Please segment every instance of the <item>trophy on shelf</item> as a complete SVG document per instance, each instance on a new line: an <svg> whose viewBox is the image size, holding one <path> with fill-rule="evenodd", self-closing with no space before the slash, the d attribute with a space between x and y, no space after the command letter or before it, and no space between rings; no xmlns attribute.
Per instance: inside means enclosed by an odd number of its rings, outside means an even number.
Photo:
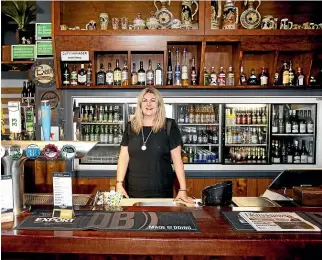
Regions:
<svg viewBox="0 0 322 260"><path fill-rule="evenodd" d="M238 28L237 24L238 26L238 7L235 6L235 1L233 0L226 0L226 2L223 9L224 13L224 17L222 30L223 29L236 29Z"/></svg>
<svg viewBox="0 0 322 260"><path fill-rule="evenodd" d="M197 12L198 12L199 6L196 0L183 0L182 3L181 16L182 28L185 29L192 29L192 21ZM194 13L192 15L192 5L195 4L196 6Z"/></svg>
<svg viewBox="0 0 322 260"><path fill-rule="evenodd" d="M172 0L154 0L154 4L157 10L155 14L156 17L159 21L161 28L161 29L165 29L170 27L172 22L173 16L173 14L168 10L166 6L170 6L170 1ZM161 2L162 6L161 5L161 9L158 8L157 3L157 2Z"/></svg>
<svg viewBox="0 0 322 260"><path fill-rule="evenodd" d="M220 29L219 24L222 13L221 2L218 0L213 0L215 1L211 1L211 29Z"/></svg>
<svg viewBox="0 0 322 260"><path fill-rule="evenodd" d="M255 10L254 6L254 2L257 0L248 0L244 1L244 5L246 6L248 2L248 9L244 11L241 15L240 20L241 25L246 29L252 29L256 28L260 25L261 21L261 16L259 12L257 10L261 4L261 0L258 0L259 3L258 4Z"/></svg>

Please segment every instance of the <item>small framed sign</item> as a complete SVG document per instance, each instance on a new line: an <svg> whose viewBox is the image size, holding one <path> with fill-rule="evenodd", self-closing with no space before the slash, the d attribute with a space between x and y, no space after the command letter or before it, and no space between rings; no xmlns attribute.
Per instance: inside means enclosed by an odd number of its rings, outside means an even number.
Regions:
<svg viewBox="0 0 322 260"><path fill-rule="evenodd" d="M52 42L51 40L48 40L44 41L37 41L36 44L36 51L37 57L44 57L53 56L53 47Z"/></svg>
<svg viewBox="0 0 322 260"><path fill-rule="evenodd" d="M11 48L11 59L12 61L17 60L34 60L36 55L35 54L35 45L27 44L21 44L19 45L12 45Z"/></svg>
<svg viewBox="0 0 322 260"><path fill-rule="evenodd" d="M50 23L36 23L36 32L35 36L36 40L47 39L51 39L52 37L52 24Z"/></svg>
<svg viewBox="0 0 322 260"><path fill-rule="evenodd" d="M72 192L72 178L71 173L67 172L54 172L53 175L53 186L54 204L53 217L67 219L71 219L73 216Z"/></svg>
<svg viewBox="0 0 322 260"><path fill-rule="evenodd" d="M89 51L62 51L61 54L61 61L89 61Z"/></svg>

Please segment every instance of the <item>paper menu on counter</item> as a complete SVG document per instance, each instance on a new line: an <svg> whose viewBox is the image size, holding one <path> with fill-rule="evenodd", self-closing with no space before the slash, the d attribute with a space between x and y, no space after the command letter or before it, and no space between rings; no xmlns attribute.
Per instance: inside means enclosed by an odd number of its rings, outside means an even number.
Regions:
<svg viewBox="0 0 322 260"><path fill-rule="evenodd" d="M57 208L72 208L72 182L71 173L67 172L57 172L53 173L53 183L54 203L54 207Z"/></svg>
<svg viewBox="0 0 322 260"><path fill-rule="evenodd" d="M9 212L13 210L13 188L12 177L9 175L1 175L0 197L1 213L4 213Z"/></svg>

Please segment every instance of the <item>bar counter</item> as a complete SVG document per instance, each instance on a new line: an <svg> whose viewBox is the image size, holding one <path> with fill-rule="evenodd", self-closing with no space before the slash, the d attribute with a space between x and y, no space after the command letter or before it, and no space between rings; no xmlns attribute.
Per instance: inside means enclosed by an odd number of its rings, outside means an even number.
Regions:
<svg viewBox="0 0 322 260"><path fill-rule="evenodd" d="M12 222L2 224L1 242L1 249L5 256L13 256L17 253L41 253L64 254L74 254L101 255L105 260L105 255L153 255L164 256L170 256L174 259L184 259L184 256L259 256L271 259L282 259L286 256L292 260L294 256L298 259L319 259L322 254L322 237L321 232L315 233L275 233L235 232L220 213L220 209L216 207L201 207L197 208L181 207L140 207L131 206L124 207L124 211L192 211L200 230L198 233L146 232L126 232L120 231L116 232L104 231L45 231L23 230L14 230ZM221 209L230 210L245 211L250 210L255 211L322 211L320 208L234 208L227 207ZM16 225L30 213L26 213L15 219Z"/></svg>

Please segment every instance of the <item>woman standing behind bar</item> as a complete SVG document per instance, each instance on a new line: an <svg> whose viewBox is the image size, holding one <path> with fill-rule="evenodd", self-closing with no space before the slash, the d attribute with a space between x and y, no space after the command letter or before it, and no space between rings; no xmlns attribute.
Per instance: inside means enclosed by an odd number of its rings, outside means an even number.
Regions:
<svg viewBox="0 0 322 260"><path fill-rule="evenodd" d="M172 159L175 170L180 186L176 199L180 199L186 202L193 203L193 199L187 196L186 183L183 163L181 157L181 146L182 142L180 132L174 120L165 117L165 108L163 100L158 90L148 87L139 94L136 111L133 118L126 128L123 136L117 170L117 190L127 197L146 198L168 198L173 197L173 186L174 176L171 164ZM127 192L123 185L125 177L127 178Z"/></svg>

